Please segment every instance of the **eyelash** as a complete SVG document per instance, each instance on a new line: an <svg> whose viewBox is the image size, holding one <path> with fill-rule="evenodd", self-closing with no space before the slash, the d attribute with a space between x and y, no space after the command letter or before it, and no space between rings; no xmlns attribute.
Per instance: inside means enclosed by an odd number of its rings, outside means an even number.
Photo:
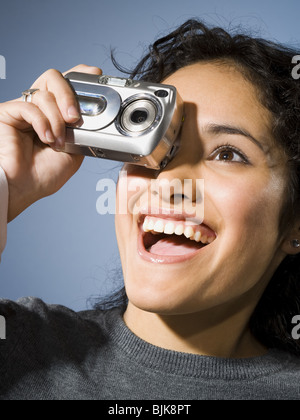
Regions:
<svg viewBox="0 0 300 420"><path fill-rule="evenodd" d="M210 156L211 159L215 157L222 152L227 151L229 151L238 154L239 156L242 160L241 162L231 161L227 162L219 159L218 160L225 163L234 163L249 164L250 162L249 160L242 151L234 146L233 146L229 144L225 144L227 145L223 145L217 146L213 153Z"/></svg>

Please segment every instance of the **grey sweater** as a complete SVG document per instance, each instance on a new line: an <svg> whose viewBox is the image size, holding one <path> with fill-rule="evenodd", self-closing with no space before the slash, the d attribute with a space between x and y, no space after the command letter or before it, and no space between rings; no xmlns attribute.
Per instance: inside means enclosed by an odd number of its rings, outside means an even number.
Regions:
<svg viewBox="0 0 300 420"><path fill-rule="evenodd" d="M124 324L120 308L107 311L88 311L77 313L62 306L48 305L38 299L26 298L15 302L0 299L0 315L4 316L6 321L6 339L0 340L0 400L17 399L42 399L59 400L63 399L124 400L206 400L210 399L227 400L283 399L287 400L300 399L300 358L275 350L270 350L266 356L250 359L225 359L180 353L159 348L145 342L133 334Z"/></svg>

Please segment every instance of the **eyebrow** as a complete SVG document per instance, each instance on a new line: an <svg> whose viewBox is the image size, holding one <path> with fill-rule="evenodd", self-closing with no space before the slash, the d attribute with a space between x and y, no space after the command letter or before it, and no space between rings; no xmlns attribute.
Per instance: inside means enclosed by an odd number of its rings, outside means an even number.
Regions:
<svg viewBox="0 0 300 420"><path fill-rule="evenodd" d="M246 130L242 128L229 125L221 125L211 123L207 125L206 130L209 134L219 135L219 134L240 135L244 136L250 140L255 144L263 151L265 152L265 148L261 142L260 142Z"/></svg>

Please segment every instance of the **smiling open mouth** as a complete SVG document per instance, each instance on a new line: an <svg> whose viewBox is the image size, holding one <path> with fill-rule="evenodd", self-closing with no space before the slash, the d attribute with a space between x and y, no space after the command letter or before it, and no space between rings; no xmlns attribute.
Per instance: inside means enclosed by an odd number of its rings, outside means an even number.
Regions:
<svg viewBox="0 0 300 420"><path fill-rule="evenodd" d="M209 228L203 224L198 225L182 220L174 220L169 218L165 218L146 216L141 227L143 246L145 251L153 256L178 257L191 257L201 249L210 244L216 239L215 233Z"/></svg>
<svg viewBox="0 0 300 420"><path fill-rule="evenodd" d="M197 243L193 241L189 240L183 236L169 235L162 234L158 235L154 235L153 233L147 233L144 237L144 245L146 250L150 253L156 255L164 255L168 256L185 255L198 250L204 247L205 245L201 243Z"/></svg>

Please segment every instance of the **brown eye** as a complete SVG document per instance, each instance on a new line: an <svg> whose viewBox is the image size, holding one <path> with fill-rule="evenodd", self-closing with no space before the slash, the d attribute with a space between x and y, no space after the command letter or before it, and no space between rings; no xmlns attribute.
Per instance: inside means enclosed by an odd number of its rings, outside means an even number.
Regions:
<svg viewBox="0 0 300 420"><path fill-rule="evenodd" d="M231 161L234 160L234 153L231 151L224 151L220 153L219 154L219 160L227 161Z"/></svg>
<svg viewBox="0 0 300 420"><path fill-rule="evenodd" d="M231 146L222 146L218 148L217 148L211 158L218 161L222 162L231 163L249 163L248 159L246 158L242 152L236 149Z"/></svg>

